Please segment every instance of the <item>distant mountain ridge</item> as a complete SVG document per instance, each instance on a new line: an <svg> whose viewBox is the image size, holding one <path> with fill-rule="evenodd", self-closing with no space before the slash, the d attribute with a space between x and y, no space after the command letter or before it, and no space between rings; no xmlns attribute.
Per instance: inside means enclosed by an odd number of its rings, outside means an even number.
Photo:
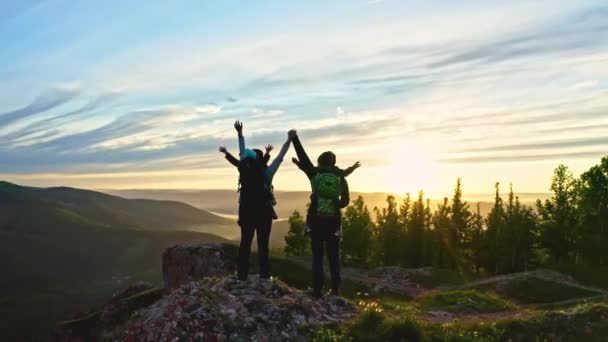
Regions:
<svg viewBox="0 0 608 342"><path fill-rule="evenodd" d="M106 189L104 192L123 197L135 199L139 198L163 200L172 200L187 203L195 207L205 210L226 215L236 215L238 211L238 193L234 190L207 190L201 189L197 190L161 189L130 189L126 190ZM310 191L275 191L277 202L276 210L280 218L287 218L295 209L303 213L306 209L306 205L309 201ZM399 203L404 196L383 192L368 193L360 192L351 192L351 199L355 199L359 196L363 197L370 210L376 207L381 208L386 206L386 199L388 195L396 196ZM475 209L475 203L479 202L482 214L485 215L491 208L494 194L468 194L464 192L464 199L469 202L471 209ZM531 204L537 199L549 198L552 194L546 193L523 193L518 195L523 204ZM433 197L430 202L433 210L442 202L442 198ZM413 201L418 194L411 194ZM507 194L505 189L502 196L506 198ZM451 199L451 193L446 196Z"/></svg>

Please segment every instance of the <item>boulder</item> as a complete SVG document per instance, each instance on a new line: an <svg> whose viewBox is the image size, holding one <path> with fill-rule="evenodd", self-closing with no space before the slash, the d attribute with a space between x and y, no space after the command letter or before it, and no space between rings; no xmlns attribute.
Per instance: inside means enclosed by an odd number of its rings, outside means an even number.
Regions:
<svg viewBox="0 0 608 342"><path fill-rule="evenodd" d="M309 341L312 335L323 326L332 326L350 320L356 315L358 308L344 298L331 296L316 300L300 290L294 289L277 279L267 280L254 275L246 281L239 281L231 277L210 277L185 284L153 304L136 312L131 318L123 331L113 335L105 335L109 340L130 341Z"/></svg>
<svg viewBox="0 0 608 342"><path fill-rule="evenodd" d="M130 286L126 289L114 295L111 300L99 309L77 314L72 320L61 322L58 326L53 336L52 340L58 341L81 342L102 340L101 336L103 331L120 324L126 320L137 310L148 306L162 298L165 289L155 288L149 284L141 283Z"/></svg>
<svg viewBox="0 0 608 342"><path fill-rule="evenodd" d="M220 243L204 243L195 245L183 246L179 245L166 249L162 256L162 266L164 285L167 290L173 290L188 282L206 277L219 276L225 276L232 273L236 270L236 260L238 253L238 246L230 244Z"/></svg>

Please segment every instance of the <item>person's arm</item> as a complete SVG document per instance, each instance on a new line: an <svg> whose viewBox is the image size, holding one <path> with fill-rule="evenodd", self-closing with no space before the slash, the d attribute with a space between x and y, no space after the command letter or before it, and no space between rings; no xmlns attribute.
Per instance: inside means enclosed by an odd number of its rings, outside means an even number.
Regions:
<svg viewBox="0 0 608 342"><path fill-rule="evenodd" d="M272 181L272 179L278 170L280 166L283 161L286 154L290 146L292 140L293 139L289 138L288 139L283 145L277 156L273 161L268 167L267 171L266 171L270 178Z"/></svg>
<svg viewBox="0 0 608 342"><path fill-rule="evenodd" d="M270 144L265 147L265 153L263 157L263 161L265 165L266 164L269 162L271 156L270 153L274 148L273 145Z"/></svg>
<svg viewBox="0 0 608 342"><path fill-rule="evenodd" d="M242 122L238 121L236 121L234 125L238 135L239 151L239 156L240 156L244 153L245 149L245 142L244 137L242 132L243 128L243 126Z"/></svg>
<svg viewBox="0 0 608 342"><path fill-rule="evenodd" d="M237 168L239 164L239 160L232 155L232 154L227 151L226 147L222 146L220 146L219 149L220 152L224 154L225 158L233 165Z"/></svg>
<svg viewBox="0 0 608 342"><path fill-rule="evenodd" d="M230 153L228 151L225 155L225 158L233 165L238 168L239 164L239 160Z"/></svg>
<svg viewBox="0 0 608 342"><path fill-rule="evenodd" d="M348 176L358 168L362 165L361 164L358 160L357 162L343 171L344 178Z"/></svg>
<svg viewBox="0 0 608 342"><path fill-rule="evenodd" d="M305 172L309 178L314 176L315 170L314 166L310 160L303 147L295 130L291 130L289 134L292 138L295 150L300 162L299 168Z"/></svg>
<svg viewBox="0 0 608 342"><path fill-rule="evenodd" d="M296 165L299 169L305 172L304 168L303 167L298 159L294 157L293 159L292 157L292 163Z"/></svg>
<svg viewBox="0 0 608 342"><path fill-rule="evenodd" d="M340 208L344 208L348 206L350 203L350 195L348 183L344 177L341 178L342 182L342 192L340 198Z"/></svg>

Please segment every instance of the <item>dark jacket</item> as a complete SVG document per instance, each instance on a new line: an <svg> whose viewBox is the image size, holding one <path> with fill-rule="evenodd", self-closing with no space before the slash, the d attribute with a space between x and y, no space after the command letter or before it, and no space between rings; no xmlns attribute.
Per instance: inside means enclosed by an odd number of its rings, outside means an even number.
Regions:
<svg viewBox="0 0 608 342"><path fill-rule="evenodd" d="M305 151L297 135L292 141L300 162L298 166L307 176L311 180L317 175L322 172L332 172L341 178L342 188L342 192L340 196L339 205L340 208L344 208L348 206L350 202L350 196L348 183L345 178L344 171L336 167L325 169L320 168L313 165ZM311 193L311 203L308 210L307 218L309 225L313 222L310 221L315 219L316 207L316 196Z"/></svg>

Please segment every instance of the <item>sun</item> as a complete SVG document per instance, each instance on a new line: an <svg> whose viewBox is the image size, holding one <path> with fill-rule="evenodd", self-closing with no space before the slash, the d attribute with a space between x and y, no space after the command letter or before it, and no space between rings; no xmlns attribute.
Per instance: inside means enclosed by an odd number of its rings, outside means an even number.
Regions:
<svg viewBox="0 0 608 342"><path fill-rule="evenodd" d="M432 142L423 140L401 140L391 146L389 150L387 165L384 170L384 186L388 191L401 194L408 192L413 194L422 189L426 192L431 192L436 191L440 180L439 163L436 162L437 146L433 145Z"/></svg>

